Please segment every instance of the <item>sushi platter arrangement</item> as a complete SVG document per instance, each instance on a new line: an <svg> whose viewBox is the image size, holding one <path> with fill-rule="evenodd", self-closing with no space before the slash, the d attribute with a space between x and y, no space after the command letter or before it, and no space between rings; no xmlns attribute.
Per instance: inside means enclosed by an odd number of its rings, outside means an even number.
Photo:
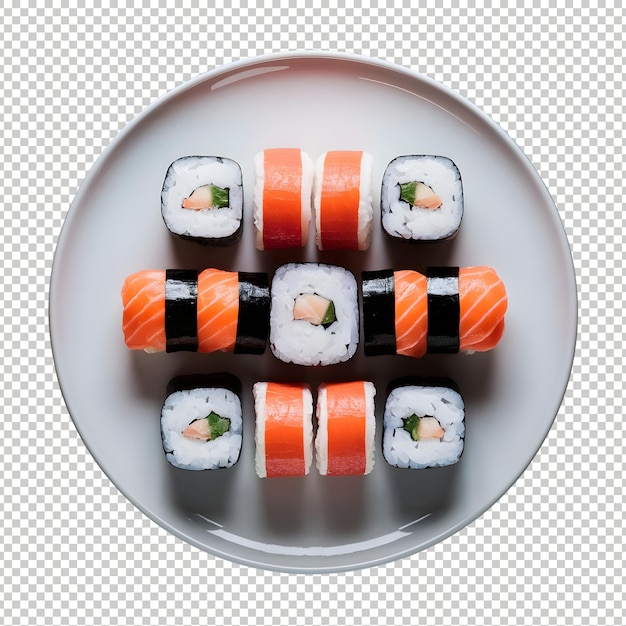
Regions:
<svg viewBox="0 0 626 626"><path fill-rule="evenodd" d="M278 267L271 282L266 274L233 272L215 269L141 271L126 278L122 289L124 338L127 348L150 352L224 352L264 354L268 337L273 355L286 363L311 367L332 365L352 359L358 347L360 321L357 279L346 268L320 263L290 263ZM508 299L503 282L492 268L430 267L425 275L411 269L362 272L364 355L388 354L419 358L428 353L482 352L493 349L503 336ZM325 152L314 167L310 155L297 148L271 148L255 155L254 210L255 243L259 250L299 248L307 244L310 221L314 215L317 249L359 254L369 248L373 229L372 156L359 150ZM260 478L308 475L315 447L317 468L322 475L367 475L373 470L376 423L374 383L365 380L320 385L314 424L313 397L309 384L294 381L290 383L255 382L256 473ZM203 244L236 245L243 228L243 185L240 164L220 156L184 156L169 165L162 191L162 216L171 233ZM422 155L395 157L384 172L381 196L381 220L388 236L417 242L449 239L458 232L463 214L463 190L458 167L447 157ZM238 460L242 438L242 404L232 388L242 388L238 380L226 388L208 379L199 387L168 393L162 412L162 438L166 457L176 468L196 470L229 468ZM396 385L389 394L384 436L385 458L391 466L416 469L445 466L460 461L464 439L464 404L455 382L434 389L419 380L404 389ZM229 411L220 410L227 395Z"/></svg>
<svg viewBox="0 0 626 626"><path fill-rule="evenodd" d="M576 334L576 288L567 241L555 207L538 174L514 143L483 113L444 86L404 68L361 57L319 53L288 53L248 60L209 72L172 91L132 120L97 161L79 190L59 236L50 285L50 330L56 370L67 407L85 446L112 482L138 509L175 536L215 555L249 565L291 572L341 571L383 563L417 552L455 533L489 508L519 477L542 444L558 410L571 367Z"/></svg>
<svg viewBox="0 0 626 626"><path fill-rule="evenodd" d="M373 216L373 198L372 155L360 150L329 151L320 156L315 165L308 154L297 148L271 148L255 154L254 211L255 244L259 250L300 248L306 245L314 206L315 240L319 250L366 250L370 247ZM241 236L243 223L243 188L241 166L231 159L219 156L183 156L172 163L167 172L161 196L162 213L166 226L175 235L205 244L226 245L236 243ZM382 226L389 237L407 241L437 241L452 238L459 229L463 214L463 189L459 170L450 158L432 155L398 156L388 166L384 174L381 195Z"/></svg>

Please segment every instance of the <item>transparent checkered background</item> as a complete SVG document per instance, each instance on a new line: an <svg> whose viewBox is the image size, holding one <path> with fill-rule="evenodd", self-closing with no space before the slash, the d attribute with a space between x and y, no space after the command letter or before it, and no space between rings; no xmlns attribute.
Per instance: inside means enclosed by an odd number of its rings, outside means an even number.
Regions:
<svg viewBox="0 0 626 626"><path fill-rule="evenodd" d="M2 364L4 387L1 467L0 608L2 624L418 624L598 624L622 624L623 406L620 381L623 371L622 229L624 12L577 2L549 10L538 0L507 8L437 8L442 2L390 2L335 9L325 2L249 2L242 7L193 2L175 10L162 3L144 3L141 8L77 9L75 2L23 2L0 10L2 31L0 101L3 270L1 274ZM47 296L55 243L72 198L97 156L126 123L157 97L204 70L252 55L297 48L339 50L374 56L422 71L452 87L486 111L518 142L542 175L557 204L572 246L580 295L579 341L572 376L559 415L542 449L523 476L498 504L462 532L425 552L387 566L339 575L295 576L255 570L216 559L172 537L132 507L107 480L84 447L65 408L55 376L47 329Z"/></svg>

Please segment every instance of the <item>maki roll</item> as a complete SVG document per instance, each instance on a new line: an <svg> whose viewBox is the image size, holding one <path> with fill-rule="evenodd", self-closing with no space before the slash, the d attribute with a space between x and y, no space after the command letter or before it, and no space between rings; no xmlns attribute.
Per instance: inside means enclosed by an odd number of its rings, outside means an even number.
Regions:
<svg viewBox="0 0 626 626"><path fill-rule="evenodd" d="M356 278L347 270L338 266L310 263L297 264L292 263L278 267L272 281L270 323L270 346L274 355L284 362L310 366L335 364L350 359L355 353L358 343L358 299Z"/></svg>
<svg viewBox="0 0 626 626"><path fill-rule="evenodd" d="M267 382L254 383L253 390L256 421L255 432L256 452L255 461L256 473L261 478L293 476L302 476L308 474L312 463L313 453L313 427L312 423L313 405L311 390L307 384L291 384Z"/></svg>
<svg viewBox="0 0 626 626"><path fill-rule="evenodd" d="M167 460L175 467L188 470L211 470L231 467L239 459L242 442L242 411L240 398L241 384L237 378L229 374L217 374L215 375L203 375L181 376L171 380L167 389L167 395L161 411L161 429L163 445Z"/></svg>
<svg viewBox="0 0 626 626"><path fill-rule="evenodd" d="M260 250L303 247L307 243L311 213L311 195L313 180L313 163L308 154L296 148L277 148L260 151L254 158L255 181L253 202L254 210L255 245Z"/></svg>
<svg viewBox="0 0 626 626"><path fill-rule="evenodd" d="M217 269L206 269L199 273L195 270L149 270L136 273L126 278L122 289L124 338L127 348L149 352L170 352L181 351L212 352L216 351L255 354L261 354L265 351L269 329L269 316L270 304L268 275L263 273L229 272Z"/></svg>
<svg viewBox="0 0 626 626"><path fill-rule="evenodd" d="M238 241L242 233L243 195L242 175L240 165L231 159L217 156L188 156L177 159L169 166L163 185L161 196L162 217L169 231L174 235L203 244L228 245Z"/></svg>
<svg viewBox="0 0 626 626"><path fill-rule="evenodd" d="M375 389L373 383L364 381L324 384L319 387L316 411L318 426L315 442L316 456L316 465L321 475L365 475L370 473L374 466L375 446L375 420L374 405Z"/></svg>
<svg viewBox="0 0 626 626"><path fill-rule="evenodd" d="M454 162L448 158L440 156L421 155L419 156L398 156L390 162L384 173L381 192L381 217L384 230L391 238L409 241L436 241L450 239L456 234L460 226L463 214L463 190L460 172Z"/></svg>
<svg viewBox="0 0 626 626"><path fill-rule="evenodd" d="M486 267L432 267L424 275L412 270L363 272L363 286L364 351L366 355L399 354L418 358L427 353L481 352L494 348L502 337L508 300L504 284L493 269Z"/></svg>
<svg viewBox="0 0 626 626"><path fill-rule="evenodd" d="M316 163L314 198L316 229L316 243L319 250L366 250L370 246L373 214L372 195L372 156L364 151L330 151L321 156Z"/></svg>
<svg viewBox="0 0 626 626"><path fill-rule="evenodd" d="M465 428L464 418L465 414L463 400L455 383L448 379L409 379L396 380L390 384L384 412L383 431L383 455L388 464L400 468L422 469L430 467L440 467L455 464L460 458L464 448Z"/></svg>

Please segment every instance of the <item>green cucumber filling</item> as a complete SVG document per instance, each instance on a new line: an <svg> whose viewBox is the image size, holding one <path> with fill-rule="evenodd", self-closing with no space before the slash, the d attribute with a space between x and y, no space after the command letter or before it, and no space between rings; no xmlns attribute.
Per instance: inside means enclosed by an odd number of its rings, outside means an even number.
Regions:
<svg viewBox="0 0 626 626"><path fill-rule="evenodd" d="M229 206L229 189L225 188L223 189L214 185L210 185L212 197L212 202L213 208L224 208Z"/></svg>
<svg viewBox="0 0 626 626"><path fill-rule="evenodd" d="M411 205L413 205L415 198L416 192L417 182L410 182L408 183L400 184L400 200L406 202Z"/></svg>
<svg viewBox="0 0 626 626"><path fill-rule="evenodd" d="M421 417L414 414L403 419L403 429L406 430L414 441L435 440L441 440L445 433L438 420L432 416L425 416Z"/></svg>
<svg viewBox="0 0 626 626"><path fill-rule="evenodd" d="M330 301L328 307L324 316L320 324L326 328L336 321L336 317L334 303L333 301Z"/></svg>
<svg viewBox="0 0 626 626"><path fill-rule="evenodd" d="M203 418L195 419L183 430L182 435L189 439L204 441L208 441L213 440L221 436L230 429L230 419L222 417L213 411L209 415Z"/></svg>
<svg viewBox="0 0 626 626"><path fill-rule="evenodd" d="M230 418L224 418L212 411L207 417L211 439L214 439L222 435L228 431L230 427Z"/></svg>

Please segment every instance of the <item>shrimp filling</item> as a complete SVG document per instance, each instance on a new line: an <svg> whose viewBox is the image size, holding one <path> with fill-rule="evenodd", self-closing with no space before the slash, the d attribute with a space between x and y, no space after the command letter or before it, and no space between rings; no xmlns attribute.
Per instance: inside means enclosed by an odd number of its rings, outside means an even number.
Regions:
<svg viewBox="0 0 626 626"><path fill-rule="evenodd" d="M304 320L316 326L328 327L337 320L333 301L314 293L301 294L296 297L294 303L293 312L294 320Z"/></svg>

